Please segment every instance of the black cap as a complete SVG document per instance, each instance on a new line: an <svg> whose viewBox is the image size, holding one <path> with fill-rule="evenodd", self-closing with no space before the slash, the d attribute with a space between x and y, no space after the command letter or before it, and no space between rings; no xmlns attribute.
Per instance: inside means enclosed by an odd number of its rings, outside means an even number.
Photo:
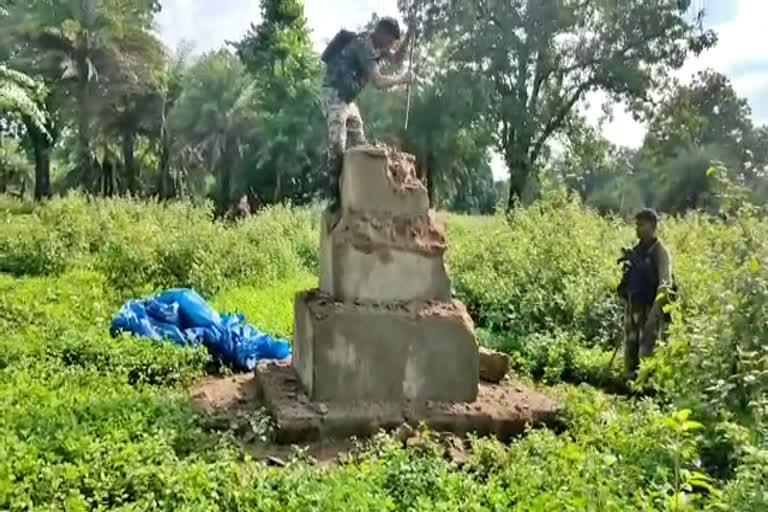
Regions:
<svg viewBox="0 0 768 512"><path fill-rule="evenodd" d="M381 30L385 31L391 35L396 39L400 39L401 35L401 32L399 24L397 20L391 17L383 17L378 21L377 26L377 30Z"/></svg>
<svg viewBox="0 0 768 512"><path fill-rule="evenodd" d="M658 213L655 209L649 208L645 208L637 212L635 216L635 220L644 221L650 222L654 224L658 224L660 217Z"/></svg>

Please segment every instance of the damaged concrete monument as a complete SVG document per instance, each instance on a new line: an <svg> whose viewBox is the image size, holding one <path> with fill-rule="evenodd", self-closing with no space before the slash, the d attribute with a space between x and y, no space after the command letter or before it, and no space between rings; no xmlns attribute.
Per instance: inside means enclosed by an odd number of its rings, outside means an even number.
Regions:
<svg viewBox="0 0 768 512"><path fill-rule="evenodd" d="M451 301L451 285L443 261L446 245L442 230L429 210L427 190L416 177L412 158L381 148L361 147L347 152L341 183L341 212L336 216L326 213L321 230L320 259L320 291L300 294L296 301L295 320L294 366L311 399L325 401L377 400L382 401L425 400L442 401L473 401L477 394L479 375L479 357L472 322L461 303Z"/></svg>
<svg viewBox="0 0 768 512"><path fill-rule="evenodd" d="M452 299L450 282L444 260L446 245L444 233L429 205L427 191L416 175L413 157L384 147L364 146L347 151L341 181L341 208L337 214L325 213L320 228L320 289L298 293L295 303L293 366L269 364L258 367L257 376L283 439L293 442L334 422L333 434L370 434L379 428L394 428L405 422L431 421L450 426L452 416L461 429L483 433L504 428L490 426L500 404L483 405L483 396L502 396L480 388L480 354L471 319L462 303ZM515 419L537 420L517 411ZM457 413L456 404L465 407Z"/></svg>

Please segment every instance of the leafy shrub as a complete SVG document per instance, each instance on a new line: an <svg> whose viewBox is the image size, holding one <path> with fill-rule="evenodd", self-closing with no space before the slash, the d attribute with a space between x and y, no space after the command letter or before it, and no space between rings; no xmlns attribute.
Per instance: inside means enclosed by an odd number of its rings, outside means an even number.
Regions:
<svg viewBox="0 0 768 512"><path fill-rule="evenodd" d="M602 218L572 202L561 204L540 203L533 207L517 212L509 220L499 217L477 220L473 218L452 218L449 224L450 266L458 296L465 301L474 317L484 326L519 336L537 332L548 332L556 328L581 332L589 342L598 342L607 338L606 326L615 324L619 313L613 291L618 279L618 268L615 262L626 233L616 222Z"/></svg>
<svg viewBox="0 0 768 512"><path fill-rule="evenodd" d="M766 317L768 223L748 211L727 222L699 214L664 221L662 236L671 248L683 296L673 310L676 321L669 338L643 367L644 385L653 386L662 400L613 398L585 386L548 388L564 403L565 433L536 429L507 447L489 440L474 440L468 463L460 470L444 459L442 447L427 441L419 449L403 450L398 442L382 437L340 466L320 471L296 458L282 471L252 461L228 434L210 429L207 420L194 410L183 387L204 373L208 359L206 352L128 338L110 339L106 327L124 298L171 286L194 286L221 310L242 312L261 329L279 336L291 336L293 294L315 285L317 266L317 212L278 206L234 226L214 221L210 209L188 203L160 204L126 200L93 200L76 195L40 206L0 208L0 418L0 509L246 510L645 510L763 510L768 502L766 494ZM480 342L511 353L516 371L549 384L587 382L613 390L621 383L621 357L608 369L613 347L621 334L621 308L612 291L620 273L615 261L619 248L633 241L629 228L557 197L518 211L513 218L448 216L450 270L458 296L467 302L479 326Z"/></svg>
<svg viewBox="0 0 768 512"><path fill-rule="evenodd" d="M0 222L4 227L0 234L0 271L19 276L57 275L74 268L94 269L105 275L111 287L125 295L136 295L155 288L183 286L196 288L200 293L211 295L222 289L239 284L258 284L263 286L317 267L317 242L315 213L277 206L234 226L214 221L211 209L184 202L170 204L146 203L126 199L90 200L77 194L63 199L52 200L38 207L31 214L19 214L10 209L0 214Z"/></svg>

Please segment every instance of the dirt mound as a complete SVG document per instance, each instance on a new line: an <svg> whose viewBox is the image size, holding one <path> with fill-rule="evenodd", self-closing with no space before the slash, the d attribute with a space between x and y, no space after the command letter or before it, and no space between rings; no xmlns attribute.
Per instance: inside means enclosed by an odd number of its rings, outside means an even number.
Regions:
<svg viewBox="0 0 768 512"><path fill-rule="evenodd" d="M331 439L296 445L277 444L272 441L270 429L271 419L263 408L258 383L253 373L249 373L230 377L209 377L200 382L190 392L194 407L206 416L206 423L211 430L233 434L244 450L257 460L276 466L284 466L294 457L322 466L338 463L350 451L356 446L352 439Z"/></svg>
<svg viewBox="0 0 768 512"><path fill-rule="evenodd" d="M427 442L443 447L448 459L459 465L465 462L471 446L466 435L472 431L483 435L494 434L504 442L522 433L526 426L550 422L557 407L549 398L518 382L509 381L499 385L481 384L478 400L473 403L377 404L337 404L311 403L298 385L292 370L286 363L260 365L260 376L246 374L229 377L208 377L190 391L193 405L205 415L210 430L233 433L244 450L256 459L271 465L282 466L297 458L322 466L341 463L365 446L353 437L356 433L367 436L375 434L379 427L389 431L409 449L422 450ZM262 408L266 405L270 407L277 423L275 430L267 434L271 421ZM418 432L422 421L429 426L429 433ZM254 419L262 424L254 425Z"/></svg>

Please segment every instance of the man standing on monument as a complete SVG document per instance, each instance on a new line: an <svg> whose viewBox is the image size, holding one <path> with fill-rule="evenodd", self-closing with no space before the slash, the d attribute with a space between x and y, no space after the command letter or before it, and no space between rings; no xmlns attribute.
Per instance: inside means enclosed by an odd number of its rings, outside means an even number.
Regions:
<svg viewBox="0 0 768 512"><path fill-rule="evenodd" d="M379 67L380 61L385 60L399 65L403 61L411 31L404 37L405 41L397 47L401 37L400 25L395 19L387 17L379 20L373 31L356 34L342 29L334 38L323 53L322 60L327 64L322 97L323 107L327 122L328 138L327 169L333 210L338 208L340 202L339 179L342 169L344 152L349 148L366 144L362 118L355 100L370 80L379 90L410 83L415 79L411 71L400 75L383 75Z"/></svg>

